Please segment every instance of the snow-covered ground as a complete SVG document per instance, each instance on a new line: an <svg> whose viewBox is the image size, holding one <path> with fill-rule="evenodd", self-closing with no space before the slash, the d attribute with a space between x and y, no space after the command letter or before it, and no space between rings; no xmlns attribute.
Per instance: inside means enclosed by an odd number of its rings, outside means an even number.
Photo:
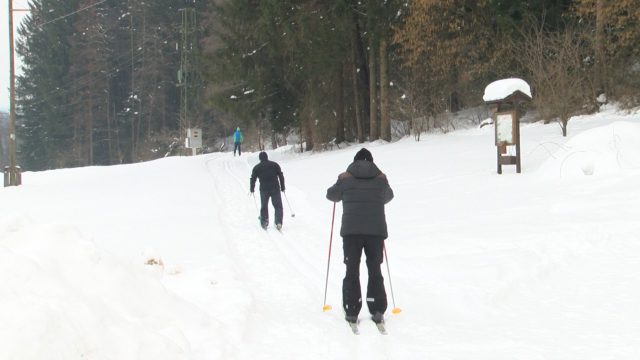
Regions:
<svg viewBox="0 0 640 360"><path fill-rule="evenodd" d="M523 173L516 175L514 166L505 166L503 175L497 175L492 126L423 137L419 143L409 138L390 144L366 143L379 167L387 174L396 197L386 208L390 234L387 247L396 306L403 310L397 316L387 312L388 336L379 334L362 309L361 336L352 335L341 312L342 249L336 221L330 265L327 303L334 309L322 312L333 203L325 199L326 190L347 166L361 145L317 154L297 154L286 148L270 151L270 158L280 163L287 181L284 232L259 229L255 201L248 193L250 171L257 162L257 153L234 157L230 153L170 158L132 165L68 169L24 174L22 186L0 190L0 359L582 359L639 359L640 351L640 113L624 114L610 109L599 114L571 119L566 139L557 125L525 124L521 128ZM383 267L391 311L392 303L387 267Z"/></svg>

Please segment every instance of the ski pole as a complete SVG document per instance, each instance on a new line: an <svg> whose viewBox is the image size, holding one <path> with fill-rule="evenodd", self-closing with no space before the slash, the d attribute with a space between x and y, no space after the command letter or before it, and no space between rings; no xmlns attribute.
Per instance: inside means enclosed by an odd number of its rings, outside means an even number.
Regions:
<svg viewBox="0 0 640 360"><path fill-rule="evenodd" d="M288 205L289 209L291 213L291 217L295 217L295 214L292 209L287 196L286 194L287 193L283 191L283 192L285 196L286 201Z"/></svg>
<svg viewBox="0 0 640 360"><path fill-rule="evenodd" d="M388 272L389 283L394 309L393 307L392 312L393 314L397 314L402 311L400 308L396 307L395 302L394 294L392 285L390 272L389 263L387 255L386 247L383 241L383 247L385 259L386 264Z"/></svg>
<svg viewBox="0 0 640 360"><path fill-rule="evenodd" d="M326 278L325 285L323 307L323 312L325 312L331 310L331 306L327 304L326 303L327 291L328 283L329 271L332 241L334 224L335 214L336 203L334 201L333 208L331 226L330 240L329 244L329 248L327 266Z"/></svg>
<svg viewBox="0 0 640 360"><path fill-rule="evenodd" d="M258 219L260 219L260 211L258 209L256 200L255 195L253 192L251 194L253 198L254 206L256 210L256 211L258 214Z"/></svg>

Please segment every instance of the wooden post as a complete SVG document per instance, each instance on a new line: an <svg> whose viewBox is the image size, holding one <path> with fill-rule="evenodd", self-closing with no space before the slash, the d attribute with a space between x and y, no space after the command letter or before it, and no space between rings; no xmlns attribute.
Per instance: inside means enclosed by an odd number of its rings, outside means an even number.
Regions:
<svg viewBox="0 0 640 360"><path fill-rule="evenodd" d="M16 128L15 88L15 73L14 50L13 10L13 0L8 0L9 14L9 46L10 68L10 103L9 126L9 148L10 166L5 167L4 186L16 186L21 184L21 171L19 166L17 166L16 153L16 136L15 134Z"/></svg>
<svg viewBox="0 0 640 360"><path fill-rule="evenodd" d="M520 140L520 114L517 103L514 104L515 108L515 113L517 126L515 130L516 130L516 140L515 138L516 144L515 143L516 148L516 171L517 173L521 173L521 161Z"/></svg>
<svg viewBox="0 0 640 360"><path fill-rule="evenodd" d="M4 171L4 181L5 187L10 186L14 186L21 185L21 170L19 166L16 166L16 168L12 168L11 166L5 166Z"/></svg>
<svg viewBox="0 0 640 360"><path fill-rule="evenodd" d="M508 99L492 104L492 116L494 120L495 141L495 145L497 149L497 156L498 174L502 174L502 165L516 165L516 172L521 174L521 161L519 107L520 103L515 99ZM507 155L507 146L515 146L516 155Z"/></svg>

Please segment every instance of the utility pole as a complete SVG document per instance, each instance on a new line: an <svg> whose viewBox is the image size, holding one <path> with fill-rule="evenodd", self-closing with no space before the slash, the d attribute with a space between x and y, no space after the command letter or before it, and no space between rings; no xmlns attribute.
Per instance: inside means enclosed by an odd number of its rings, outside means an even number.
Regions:
<svg viewBox="0 0 640 360"><path fill-rule="evenodd" d="M605 26L606 22L605 15L605 5L603 0L596 0L596 21L595 44L595 84L597 93L595 94L597 98L604 93L607 97L607 87L605 84L605 47Z"/></svg>
<svg viewBox="0 0 640 360"><path fill-rule="evenodd" d="M180 111L179 126L181 136L185 136L191 127L198 125L192 123L192 116L193 110L191 105L195 104L194 91L197 87L199 82L197 65L196 61L197 49L197 37L196 32L197 27L195 3L193 0L185 0L185 7L179 10L182 18L181 35L181 41L179 49L180 55L180 66L178 70L178 87L180 87Z"/></svg>
<svg viewBox="0 0 640 360"><path fill-rule="evenodd" d="M14 51L13 10L13 0L8 0L9 18L9 38L10 74L10 103L9 126L9 149L10 165L5 167L4 172L4 186L17 186L21 184L21 168L17 165L16 154L16 137L15 133L16 129L16 117L15 94L15 74Z"/></svg>

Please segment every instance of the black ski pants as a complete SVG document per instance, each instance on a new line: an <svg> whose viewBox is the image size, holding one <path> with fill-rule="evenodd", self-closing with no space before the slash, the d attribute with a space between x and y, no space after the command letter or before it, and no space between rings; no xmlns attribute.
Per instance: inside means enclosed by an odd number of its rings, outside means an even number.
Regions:
<svg viewBox="0 0 640 360"><path fill-rule="evenodd" d="M241 154L241 143L239 142L235 142L234 145L234 157L236 153L236 149L238 152L239 157Z"/></svg>
<svg viewBox="0 0 640 360"><path fill-rule="evenodd" d="M280 191L277 189L272 190L260 190L261 204L260 217L262 224L269 224L268 202L270 197L275 211L275 224L282 224L283 218L283 209Z"/></svg>
<svg viewBox="0 0 640 360"><path fill-rule="evenodd" d="M384 284L384 280L381 271L381 266L383 259L383 253L384 239L378 236L360 235L343 236L344 262L346 266L346 273L343 283L343 307L347 316L357 316L361 310L362 304L362 300L359 273L361 256L363 249L366 256L366 262L368 273L367 298L366 299L369 312L373 314L377 312L384 313L387 307L387 299Z"/></svg>

